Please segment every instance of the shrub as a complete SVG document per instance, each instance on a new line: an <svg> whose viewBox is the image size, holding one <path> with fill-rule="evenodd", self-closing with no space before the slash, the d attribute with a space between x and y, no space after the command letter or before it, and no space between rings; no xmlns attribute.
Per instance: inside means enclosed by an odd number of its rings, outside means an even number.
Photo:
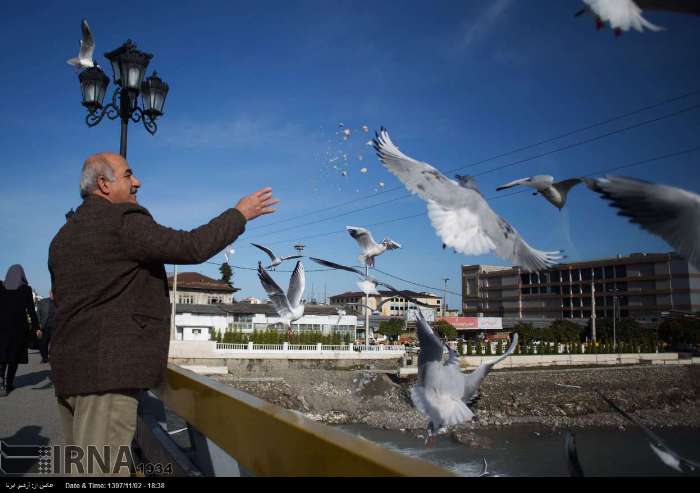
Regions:
<svg viewBox="0 0 700 493"><path fill-rule="evenodd" d="M502 355L503 353L503 341L499 339L496 349L496 355Z"/></svg>

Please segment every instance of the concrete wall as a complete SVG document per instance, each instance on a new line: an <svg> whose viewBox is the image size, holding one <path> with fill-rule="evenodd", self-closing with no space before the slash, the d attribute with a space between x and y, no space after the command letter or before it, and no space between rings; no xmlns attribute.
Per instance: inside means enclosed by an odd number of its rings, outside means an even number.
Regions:
<svg viewBox="0 0 700 493"><path fill-rule="evenodd" d="M518 355L509 357L494 366L494 369L548 366L604 365L649 363L656 364L678 364L678 353L631 353L629 354L601 354L579 355ZM475 356L461 356L460 361L460 367L476 367L485 362L493 360L495 357ZM691 363L693 360L684 360Z"/></svg>
<svg viewBox="0 0 700 493"><path fill-rule="evenodd" d="M398 371L401 362L397 359L375 360L369 359L350 359L338 360L318 359L314 360L306 359L244 359L222 358L171 358L169 362L182 366L191 367L206 367L210 369L214 367L227 368L229 374L253 373L258 374L272 374L279 371L303 369L321 369L325 370L354 369L359 368L366 369L387 370Z"/></svg>

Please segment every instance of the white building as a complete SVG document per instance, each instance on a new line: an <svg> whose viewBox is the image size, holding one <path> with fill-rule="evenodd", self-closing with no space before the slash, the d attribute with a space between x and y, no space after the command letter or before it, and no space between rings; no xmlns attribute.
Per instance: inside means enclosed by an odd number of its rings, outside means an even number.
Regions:
<svg viewBox="0 0 700 493"><path fill-rule="evenodd" d="M193 272L183 272L177 274L177 304L217 304L222 303L229 304L235 301L232 295L240 289L229 286L223 281L214 279L199 273ZM173 301L173 277L169 275L168 280L170 298L171 304Z"/></svg>
<svg viewBox="0 0 700 493"><path fill-rule="evenodd" d="M280 321L272 306L268 304L235 303L231 304L198 305L190 304L177 304L176 309L176 316L175 321L177 332L176 340L210 340L212 334L219 331L222 335L231 330L239 330L245 333L251 333L255 330L261 331L270 328L281 328ZM337 334L354 336L357 323L357 317L353 315L338 316L335 309L330 307L309 305L305 307L305 315L300 319L292 323L292 332L318 331L326 335Z"/></svg>

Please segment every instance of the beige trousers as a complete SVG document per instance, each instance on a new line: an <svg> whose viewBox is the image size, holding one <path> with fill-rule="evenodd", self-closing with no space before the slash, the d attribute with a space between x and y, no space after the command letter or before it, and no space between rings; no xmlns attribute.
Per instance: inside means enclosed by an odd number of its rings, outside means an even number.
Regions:
<svg viewBox="0 0 700 493"><path fill-rule="evenodd" d="M72 396L58 399L58 407L66 445L73 445L73 457L82 456L82 460L67 461L66 474L92 476L130 476L130 469L124 464L124 460L130 458L130 446L136 431L138 400L139 390ZM115 471L118 460L121 466ZM65 451L70 454L69 449Z"/></svg>

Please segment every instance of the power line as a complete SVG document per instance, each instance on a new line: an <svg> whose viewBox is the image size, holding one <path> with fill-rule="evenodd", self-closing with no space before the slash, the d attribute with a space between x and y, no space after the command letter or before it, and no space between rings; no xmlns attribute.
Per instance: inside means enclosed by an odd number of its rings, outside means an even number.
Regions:
<svg viewBox="0 0 700 493"><path fill-rule="evenodd" d="M259 269L239 266L228 264L233 268L245 270L257 271ZM336 270L336 269L329 268L327 269L317 269L305 270L305 272L322 272ZM204 264L208 264L213 265L220 266L224 263L210 262L212 261L205 261ZM275 270L272 272L279 272L288 273L295 272L292 270Z"/></svg>
<svg viewBox="0 0 700 493"><path fill-rule="evenodd" d="M542 145L588 130L644 112L659 107L681 100L700 93L700 89L677 96L619 115L563 133L553 137L549 138L499 154L474 162L459 168L457 170L475 166L503 157ZM330 206L269 223L259 226L253 230L253 232L275 225L327 211L339 208L359 201L386 194L402 189L401 185L378 193L371 194Z"/></svg>
<svg viewBox="0 0 700 493"><path fill-rule="evenodd" d="M545 152L509 163L490 169L474 175L476 177L481 176L496 171L511 167L540 158L577 147L640 127L680 115L700 108L700 103L669 114L647 120L578 142L573 143ZM408 198L413 194L408 193L401 196L371 205L351 210L339 215L331 216L317 220L285 228L277 231L265 233L254 238L261 238L277 234L282 232L336 219L345 216L374 208ZM472 165L465 166L446 171L445 173L449 173L471 167Z"/></svg>
<svg viewBox="0 0 700 493"><path fill-rule="evenodd" d="M449 290L445 290L444 288L438 288L418 283L396 276L380 270L376 268L371 269L375 271L387 276L401 281L409 284L430 289L438 291L443 291L450 294L461 296L461 293L454 292Z"/></svg>
<svg viewBox="0 0 700 493"><path fill-rule="evenodd" d="M700 150L700 145L683 150L633 162L625 165L599 170L582 176L589 176L598 175L645 164L678 156L695 152ZM315 238L337 234L346 234L346 230L336 230L328 232L272 242L268 242L267 245L272 245L290 242L305 239ZM414 214L377 222L366 225L367 228L418 217L425 216L425 212ZM494 196L486 197L486 200L492 201L527 192L529 191L525 190L516 191L506 194L499 194Z"/></svg>

